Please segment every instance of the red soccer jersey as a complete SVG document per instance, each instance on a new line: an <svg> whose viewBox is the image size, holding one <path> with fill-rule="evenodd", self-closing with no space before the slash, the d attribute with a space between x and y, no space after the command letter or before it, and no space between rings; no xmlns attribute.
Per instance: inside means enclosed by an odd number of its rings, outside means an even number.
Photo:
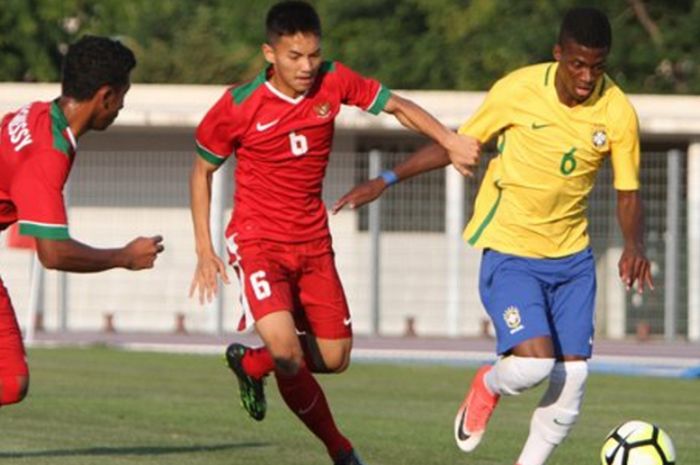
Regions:
<svg viewBox="0 0 700 465"><path fill-rule="evenodd" d="M375 80L365 78L338 62L324 62L313 86L307 93L293 99L276 90L267 79L272 69L268 68L251 82L230 88L208 112L196 131L197 151L205 160L217 165L222 163L234 152L236 156L234 211L225 235L237 234L237 240L262 239L285 242L299 242L322 238L329 234L326 210L321 197L322 183L331 150L335 118L339 113L341 104L354 105L374 114L381 112L390 96L390 91Z"/></svg>
<svg viewBox="0 0 700 465"><path fill-rule="evenodd" d="M72 165L76 147L76 142L66 119L57 103L53 102L36 102L25 106L15 112L5 115L0 126L0 231L18 220L20 234L43 238L64 240L69 238L67 220L62 191Z"/></svg>

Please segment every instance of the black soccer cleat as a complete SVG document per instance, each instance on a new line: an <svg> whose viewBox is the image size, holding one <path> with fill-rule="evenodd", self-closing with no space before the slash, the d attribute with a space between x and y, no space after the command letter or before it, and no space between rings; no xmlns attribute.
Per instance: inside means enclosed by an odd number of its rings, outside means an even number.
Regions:
<svg viewBox="0 0 700 465"><path fill-rule="evenodd" d="M353 448L349 451L341 452L334 462L334 465L366 465L357 454Z"/></svg>
<svg viewBox="0 0 700 465"><path fill-rule="evenodd" d="M248 347L238 343L232 343L226 350L225 356L229 367L237 378L239 386L241 405L254 420L261 421L265 417L266 409L266 402L264 390L264 384L262 379L258 380L251 377L244 370L241 362L245 354L249 349Z"/></svg>

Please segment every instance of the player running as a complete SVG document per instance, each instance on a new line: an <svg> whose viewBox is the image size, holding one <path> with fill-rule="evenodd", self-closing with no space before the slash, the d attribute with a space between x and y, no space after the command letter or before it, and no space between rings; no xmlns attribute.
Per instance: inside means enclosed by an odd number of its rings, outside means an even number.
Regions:
<svg viewBox="0 0 700 465"><path fill-rule="evenodd" d="M498 134L498 156L490 161L476 199L474 213L463 234L466 242L483 249L479 287L481 298L496 330L498 362L479 369L454 421L455 442L467 453L480 443L488 421L501 396L517 395L549 379L549 386L532 417L529 435L517 463L521 465L542 465L570 431L579 416L592 348L595 292L596 287L595 266L587 232L586 203L598 169L608 157L612 163L617 200L617 214L625 245L619 264L620 277L628 289L636 286L640 294L646 285L653 288L649 262L644 255L642 202L639 193L640 150L636 112L618 86L604 72L612 37L609 21L603 13L593 8L574 8L565 14L554 50L555 62L526 67L510 73L495 84L476 113L458 131L485 143ZM444 151L434 146L423 149L396 167L389 177L401 180L450 163ZM388 185L381 177L357 187L337 201L334 212L346 205L356 208L378 197Z"/></svg>
<svg viewBox="0 0 700 465"><path fill-rule="evenodd" d="M192 211L198 259L190 294L198 293L200 301L208 300L217 290L217 276L228 282L225 266L213 250L209 227L209 211L212 173L234 152L236 157L234 213L226 231L230 262L240 279L244 312L239 330L253 325L266 346L252 349L234 342L226 351L228 362L239 382L242 405L255 420L263 420L266 409L262 378L274 371L280 393L290 409L323 442L334 464L361 464L351 442L337 429L322 389L311 373L338 373L347 369L352 342L351 316L335 266L326 210L320 195L333 139L334 121L343 104L356 106L374 115L384 111L392 114L405 126L425 134L441 144L465 171L478 161L478 144L451 132L415 104L396 95L375 80L365 78L339 62L322 60L320 20L312 6L300 1L278 3L269 10L266 22L267 41L261 48L269 66L250 82L228 89L206 115L196 131L197 151L191 178Z"/></svg>
<svg viewBox="0 0 700 465"><path fill-rule="evenodd" d="M114 121L123 105L124 97L129 88L129 75L135 64L134 54L120 43L103 37L86 36L69 48L63 63L61 96L50 102L33 102L3 117L0 129L0 231L18 221L20 234L32 236L36 239L38 257L45 268L76 272L95 272L119 267L134 270L152 268L157 255L163 250L160 236L148 238L140 237L117 249L96 249L70 238L62 192L75 158L78 139L89 130L104 130ZM0 279L0 401L2 406L19 402L27 395L29 375L22 338L8 293Z"/></svg>

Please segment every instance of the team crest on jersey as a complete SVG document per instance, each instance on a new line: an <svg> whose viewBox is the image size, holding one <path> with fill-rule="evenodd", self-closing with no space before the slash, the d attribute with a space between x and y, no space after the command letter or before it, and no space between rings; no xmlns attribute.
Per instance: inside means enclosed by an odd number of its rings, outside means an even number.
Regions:
<svg viewBox="0 0 700 465"><path fill-rule="evenodd" d="M608 137L604 127L594 127L592 134L592 143L594 147L598 150L605 150L608 145Z"/></svg>
<svg viewBox="0 0 700 465"><path fill-rule="evenodd" d="M510 334L514 334L523 329L524 329L521 318L520 313L518 308L514 306L509 306L505 311L503 315L504 320L506 324L510 330Z"/></svg>
<svg viewBox="0 0 700 465"><path fill-rule="evenodd" d="M328 102L324 102L314 106L313 108L315 112L319 118L325 118L329 116L330 114L331 108L331 104Z"/></svg>

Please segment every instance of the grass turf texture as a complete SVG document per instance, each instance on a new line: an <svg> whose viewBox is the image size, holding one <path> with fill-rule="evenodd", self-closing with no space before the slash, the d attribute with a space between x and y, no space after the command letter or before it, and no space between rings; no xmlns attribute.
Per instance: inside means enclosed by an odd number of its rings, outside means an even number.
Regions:
<svg viewBox="0 0 700 465"><path fill-rule="evenodd" d="M239 406L237 388L221 357L124 352L102 348L83 349L36 349L29 352L32 380L30 396L23 403L0 410L0 463L42 465L187 464L326 465L330 463L321 444L305 430L280 399L272 378L268 383L269 412L262 424L249 419ZM474 370L437 366L355 364L346 374L320 377L341 429L352 439L368 465L420 465L430 464L513 465L527 433L530 414L544 387L515 399L506 399L499 405L480 448L468 456L457 449L452 440L453 416L471 379ZM595 465L605 435L621 421L640 419L659 423L672 437L678 451L678 464L700 463L700 444L697 440L700 412L700 381L612 376L592 374L583 413L571 437L555 453L549 465Z"/></svg>

